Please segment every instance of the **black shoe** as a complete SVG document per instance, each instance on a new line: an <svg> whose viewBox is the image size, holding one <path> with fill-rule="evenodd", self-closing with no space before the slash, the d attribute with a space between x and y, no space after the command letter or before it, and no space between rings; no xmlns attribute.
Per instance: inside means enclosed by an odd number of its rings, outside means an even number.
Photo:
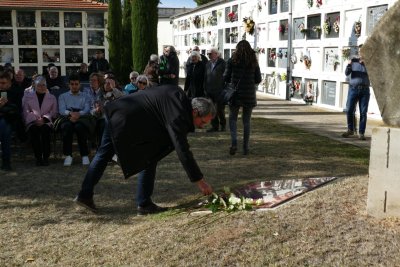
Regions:
<svg viewBox="0 0 400 267"><path fill-rule="evenodd" d="M1 168L2 170L7 171L11 171L12 169L10 163L11 162L3 161Z"/></svg>
<svg viewBox="0 0 400 267"><path fill-rule="evenodd" d="M49 166L49 163L48 158L44 158L42 161L42 166Z"/></svg>
<svg viewBox="0 0 400 267"><path fill-rule="evenodd" d="M231 155L235 155L237 151L237 147L236 146L232 146L231 148L230 146L229 153Z"/></svg>
<svg viewBox="0 0 400 267"><path fill-rule="evenodd" d="M218 132L218 129L216 128L211 128L206 131L207 132Z"/></svg>
<svg viewBox="0 0 400 267"><path fill-rule="evenodd" d="M222 132L226 131L226 127L225 126L221 126L220 132L221 131Z"/></svg>
<svg viewBox="0 0 400 267"><path fill-rule="evenodd" d="M137 214L140 216L151 214L154 214L164 212L168 210L169 209L165 207L161 207L152 202L151 203L145 206L138 206L137 209Z"/></svg>
<svg viewBox="0 0 400 267"><path fill-rule="evenodd" d="M78 205L87 209L95 213L97 212L97 209L92 198L84 199L86 198L80 198L78 195L74 200L74 202Z"/></svg>
<svg viewBox="0 0 400 267"><path fill-rule="evenodd" d="M36 166L43 166L43 164L42 159L36 159Z"/></svg>

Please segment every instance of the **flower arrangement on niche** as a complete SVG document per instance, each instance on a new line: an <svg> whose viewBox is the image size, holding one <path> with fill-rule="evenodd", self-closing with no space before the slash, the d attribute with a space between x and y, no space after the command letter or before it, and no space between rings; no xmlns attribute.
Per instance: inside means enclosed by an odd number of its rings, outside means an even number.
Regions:
<svg viewBox="0 0 400 267"><path fill-rule="evenodd" d="M310 9L313 5L314 1L312 0L307 0L308 9L309 7Z"/></svg>
<svg viewBox="0 0 400 267"><path fill-rule="evenodd" d="M348 60L350 57L351 48L344 48L340 51L342 52L342 57L344 60Z"/></svg>
<svg viewBox="0 0 400 267"><path fill-rule="evenodd" d="M262 48L256 47L254 50L255 53L258 54L262 53L263 55L265 52L265 48Z"/></svg>
<svg viewBox="0 0 400 267"><path fill-rule="evenodd" d="M287 76L285 72L284 72L280 74L280 77L281 81L286 81Z"/></svg>
<svg viewBox="0 0 400 267"><path fill-rule="evenodd" d="M322 0L316 0L316 7L318 7L322 6Z"/></svg>
<svg viewBox="0 0 400 267"><path fill-rule="evenodd" d="M297 56L294 52L294 54L292 54L291 58L291 62L294 64L298 63L297 62Z"/></svg>
<svg viewBox="0 0 400 267"><path fill-rule="evenodd" d="M307 69L309 70L311 67L311 58L309 56L305 55L303 57L303 61L306 68Z"/></svg>
<svg viewBox="0 0 400 267"><path fill-rule="evenodd" d="M269 59L273 61L276 60L276 53L275 49L270 49L269 58Z"/></svg>
<svg viewBox="0 0 400 267"><path fill-rule="evenodd" d="M354 27L354 32L357 37L359 37L361 34L361 30L362 24L360 20L359 20L355 22Z"/></svg>
<svg viewBox="0 0 400 267"><path fill-rule="evenodd" d="M217 24L217 17L212 15L210 15L207 20L207 24L213 26Z"/></svg>
<svg viewBox="0 0 400 267"><path fill-rule="evenodd" d="M321 27L319 26L313 26L312 30L318 34L322 33L321 32Z"/></svg>
<svg viewBox="0 0 400 267"><path fill-rule="evenodd" d="M335 32L335 33L339 33L340 29L340 16L337 16L334 23L333 24L333 28Z"/></svg>
<svg viewBox="0 0 400 267"><path fill-rule="evenodd" d="M197 15L192 19L192 23L196 26L194 27L199 28L201 23L201 17L198 15Z"/></svg>
<svg viewBox="0 0 400 267"><path fill-rule="evenodd" d="M281 24L278 28L278 31L282 34L284 34L288 29L288 24L284 25L285 24Z"/></svg>
<svg viewBox="0 0 400 267"><path fill-rule="evenodd" d="M330 18L329 18L325 19L325 20L323 24L323 30L326 35L329 35L331 33L332 27L330 20Z"/></svg>
<svg viewBox="0 0 400 267"><path fill-rule="evenodd" d="M255 34L254 33L255 24L254 20L250 17L244 17L243 20L245 31L246 32L250 34L251 35Z"/></svg>
<svg viewBox="0 0 400 267"><path fill-rule="evenodd" d="M299 31L304 34L306 34L308 31L308 29L306 29L304 23L301 23L298 27Z"/></svg>
<svg viewBox="0 0 400 267"><path fill-rule="evenodd" d="M195 45L199 45L200 44L200 40L198 38L194 37L193 36L192 40Z"/></svg>
<svg viewBox="0 0 400 267"><path fill-rule="evenodd" d="M235 12L233 11L229 13L228 13L227 17L228 15L228 20L231 22L233 22L237 20L237 16Z"/></svg>

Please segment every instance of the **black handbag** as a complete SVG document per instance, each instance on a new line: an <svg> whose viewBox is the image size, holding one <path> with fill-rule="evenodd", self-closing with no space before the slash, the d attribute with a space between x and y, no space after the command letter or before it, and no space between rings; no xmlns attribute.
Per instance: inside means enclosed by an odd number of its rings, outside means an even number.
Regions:
<svg viewBox="0 0 400 267"><path fill-rule="evenodd" d="M237 93L237 89L239 82L240 84L241 77L238 82L235 85L231 83L226 83L225 86L221 92L219 101L224 104L229 104L233 103L236 97ZM243 75L242 76L243 78Z"/></svg>

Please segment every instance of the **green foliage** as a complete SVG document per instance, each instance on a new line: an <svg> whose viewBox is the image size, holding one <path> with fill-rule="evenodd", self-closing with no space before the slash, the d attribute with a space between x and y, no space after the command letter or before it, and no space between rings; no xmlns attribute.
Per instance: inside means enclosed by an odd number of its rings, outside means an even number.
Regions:
<svg viewBox="0 0 400 267"><path fill-rule="evenodd" d="M148 0L146 1L132 0L132 13L131 17L132 23L132 41L133 65L136 71L142 73L146 65L151 54L158 54L157 47L157 39L158 7L159 1L157 0Z"/></svg>
<svg viewBox="0 0 400 267"><path fill-rule="evenodd" d="M133 65L132 52L132 23L131 18L132 8L131 10L132 4L132 0L124 0L123 12L122 23L122 34L123 38L122 42L121 59L121 67L120 72L121 76L120 81L125 84L129 82L129 73L134 69L132 63Z"/></svg>
<svg viewBox="0 0 400 267"><path fill-rule="evenodd" d="M122 41L122 21L121 19L122 15L121 0L109 0L108 19L108 26L107 24L108 31L109 53L109 60L112 71L115 73L118 79L120 78L121 62L121 48L123 44Z"/></svg>
<svg viewBox="0 0 400 267"><path fill-rule="evenodd" d="M196 1L197 6L199 6L215 1L213 0L194 0L195 3Z"/></svg>

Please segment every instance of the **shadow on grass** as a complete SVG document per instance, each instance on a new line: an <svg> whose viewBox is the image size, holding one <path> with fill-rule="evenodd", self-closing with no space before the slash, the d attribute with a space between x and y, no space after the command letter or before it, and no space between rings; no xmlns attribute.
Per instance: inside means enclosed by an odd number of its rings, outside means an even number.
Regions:
<svg viewBox="0 0 400 267"><path fill-rule="evenodd" d="M369 151L300 130L268 119L254 118L252 122L252 132L250 142L250 154L244 157L240 148L242 134L239 122L239 153L231 157L228 153L230 142L229 132L208 133L198 132L190 135L189 140L193 153L207 180L216 191L222 191L224 186L234 188L241 185L260 180L268 180L331 176L342 177L368 174ZM96 215L76 210L72 201L79 189L86 169L77 163L68 168L62 166L62 160L52 160L50 167L37 167L33 165L33 157L27 154L24 158L13 158L13 165L17 171L1 174L0 209L14 209L21 212L34 208L40 212L53 214L54 218L38 218L32 225L54 224L61 220L66 221L74 220L110 222L120 224L128 224L135 220L136 209L134 202L136 187L136 178L124 179L118 165L109 165L95 192L95 200L100 209L100 213ZM200 196L196 185L190 183L174 151L159 163L158 167L154 201L170 207L180 206L195 200Z"/></svg>

